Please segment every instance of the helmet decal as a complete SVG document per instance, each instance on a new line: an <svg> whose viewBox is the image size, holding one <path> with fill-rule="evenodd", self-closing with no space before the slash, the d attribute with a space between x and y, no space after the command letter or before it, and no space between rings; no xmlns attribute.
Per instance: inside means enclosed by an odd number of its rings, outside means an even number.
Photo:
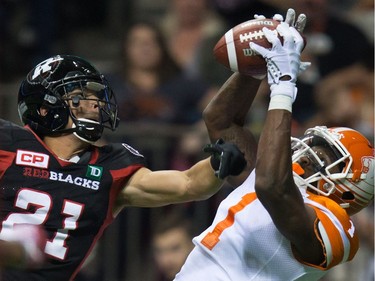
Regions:
<svg viewBox="0 0 375 281"><path fill-rule="evenodd" d="M33 80L39 76L45 76L42 74L47 74L48 76L42 78L48 78L52 73L53 75L53 69L56 69L56 66L52 66L53 64L62 60L62 58L58 56L57 57L53 57L46 60L40 63L34 68L32 72L30 72L31 76L31 80Z"/></svg>
<svg viewBox="0 0 375 281"><path fill-rule="evenodd" d="M365 175L366 174L370 171L370 167L372 158L365 156L366 157L362 157L361 162L362 160L362 171Z"/></svg>

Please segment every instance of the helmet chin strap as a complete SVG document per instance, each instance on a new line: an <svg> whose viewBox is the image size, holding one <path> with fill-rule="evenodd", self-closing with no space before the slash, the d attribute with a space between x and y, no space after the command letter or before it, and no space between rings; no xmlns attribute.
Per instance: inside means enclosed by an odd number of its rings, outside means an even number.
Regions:
<svg viewBox="0 0 375 281"><path fill-rule="evenodd" d="M77 138L85 142L92 144L96 142L101 136L103 131L103 127L101 126L99 122L84 118L74 118L74 121L72 125L73 133Z"/></svg>

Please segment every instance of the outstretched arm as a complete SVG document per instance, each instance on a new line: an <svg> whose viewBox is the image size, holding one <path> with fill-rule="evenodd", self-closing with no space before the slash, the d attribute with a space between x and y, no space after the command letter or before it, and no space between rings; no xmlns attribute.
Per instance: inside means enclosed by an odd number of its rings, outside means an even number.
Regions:
<svg viewBox="0 0 375 281"><path fill-rule="evenodd" d="M132 177L121 193L118 199L120 208L129 206L144 207L155 207L184 202L207 199L219 190L223 182L214 175L214 171L211 166L209 159L205 159L192 166L191 168L185 171L169 170L153 171L143 168L136 172Z"/></svg>
<svg viewBox="0 0 375 281"><path fill-rule="evenodd" d="M211 157L198 162L189 169L184 171L171 170L157 171L151 171L146 168L142 168L133 175L123 189L118 197L114 211L116 213L126 206L150 207L154 207L177 203L206 199L211 196L219 190L225 178L231 175L238 175L243 169L246 163L243 155L236 146L230 143L226 143L221 140L214 144L210 144L205 147L205 151L211 154Z"/></svg>
<svg viewBox="0 0 375 281"><path fill-rule="evenodd" d="M259 46L251 44L250 47L263 56L267 60L268 80L271 90L271 97L268 112L259 142L256 164L256 194L269 213L279 231L292 243L297 253L304 261L319 265L324 261L323 248L314 231L314 224L316 220L316 216L313 210L305 205L301 194L293 179L291 155L291 145L290 141L291 135L292 105L296 96L297 90L295 84L301 67L300 54L303 47L303 40L301 36L293 26L294 18L290 26L284 22L277 27L277 31L284 39L283 45L275 34L266 29L263 30L267 38L274 45L270 51ZM303 14L296 22L304 25L305 18Z"/></svg>

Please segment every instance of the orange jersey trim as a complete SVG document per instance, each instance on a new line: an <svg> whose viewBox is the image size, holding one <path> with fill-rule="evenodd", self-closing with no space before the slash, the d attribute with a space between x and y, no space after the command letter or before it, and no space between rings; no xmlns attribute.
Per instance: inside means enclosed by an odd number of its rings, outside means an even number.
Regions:
<svg viewBox="0 0 375 281"><path fill-rule="evenodd" d="M240 201L235 205L229 208L228 213L224 220L220 221L215 227L212 232L207 233L206 235L201 241L202 244L209 249L212 250L215 246L220 240L220 236L226 228L230 227L234 222L235 218L234 218L236 213L242 210L257 198L256 193L249 193L245 195L244 195Z"/></svg>
<svg viewBox="0 0 375 281"><path fill-rule="evenodd" d="M325 250L326 262L325 267L317 267L326 270L342 263L352 260L359 248L359 240L353 224L345 210L332 200L326 197L309 194L308 198L322 206L322 207L307 203L310 206L315 210L319 222L315 225L316 231L321 234L323 241L325 236L328 238L323 245ZM331 213L338 219L336 221L332 220L332 215L328 215Z"/></svg>

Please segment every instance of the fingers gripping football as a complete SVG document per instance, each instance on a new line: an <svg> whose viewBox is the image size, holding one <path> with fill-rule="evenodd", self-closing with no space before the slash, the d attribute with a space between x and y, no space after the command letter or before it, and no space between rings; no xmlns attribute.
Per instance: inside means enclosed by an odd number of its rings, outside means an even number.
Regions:
<svg viewBox="0 0 375 281"><path fill-rule="evenodd" d="M250 48L254 51L259 54L265 59L267 64L268 80L269 85L278 84L282 77L288 77L290 81L294 83L296 82L300 67L300 55L304 45L303 39L299 32L295 28L290 26L285 22L281 22L276 28L277 33L274 32L265 27L263 29L266 38L272 45L272 49L265 48L252 42L250 44ZM283 44L277 35L278 33L283 39Z"/></svg>
<svg viewBox="0 0 375 281"><path fill-rule="evenodd" d="M282 38L276 31L276 27L284 20L282 15L276 14L271 18L267 18L263 15L254 14L254 19L241 23L227 31L218 41L213 50L214 58L220 63L234 72L238 72L250 76L260 79L264 78L267 73L267 67L265 59L251 48L249 47L249 43L252 42L265 48L271 49L272 46L266 37L263 31L263 27L266 27ZM294 27L298 32L302 32L305 26L306 20L306 16L302 14L298 16L296 21L296 12L292 9L289 9L284 22Z"/></svg>
<svg viewBox="0 0 375 281"><path fill-rule="evenodd" d="M252 42L250 44L250 48L260 55L265 59L267 66L268 78L268 82L270 85L274 84L278 84L281 77L290 76L290 80L294 79L293 78L290 60L292 59L288 56L292 55L293 48L291 48L290 36L283 29L281 33L280 30L280 24L277 29L282 35L284 39L284 45L282 45L280 40L276 34L267 28L265 27L262 29L264 34L267 39L272 45L272 49L265 48Z"/></svg>

